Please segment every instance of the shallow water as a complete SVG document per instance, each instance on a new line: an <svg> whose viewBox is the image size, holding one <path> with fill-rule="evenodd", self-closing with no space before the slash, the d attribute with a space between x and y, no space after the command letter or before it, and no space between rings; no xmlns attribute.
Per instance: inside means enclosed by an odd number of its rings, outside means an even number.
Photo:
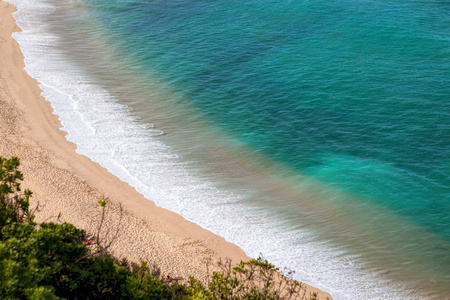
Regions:
<svg viewBox="0 0 450 300"><path fill-rule="evenodd" d="M207 1L46 1L16 1L20 12L15 15L25 33L15 34L26 57L27 71L41 82L46 98L51 101L72 141L78 145L78 151L97 161L159 205L172 210L239 245L251 256L262 254L277 265L295 270L297 278L327 290L337 299L391 299L444 298L450 291L449 127L450 63L450 6L444 2L400 2L346 1L338 3L299 1L258 1L215 3Z"/></svg>

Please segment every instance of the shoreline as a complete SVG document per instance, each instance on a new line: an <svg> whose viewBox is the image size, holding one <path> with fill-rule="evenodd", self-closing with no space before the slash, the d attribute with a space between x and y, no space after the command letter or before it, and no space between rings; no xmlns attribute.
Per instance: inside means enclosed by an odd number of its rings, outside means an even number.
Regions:
<svg viewBox="0 0 450 300"><path fill-rule="evenodd" d="M82 155L76 153L76 145L66 140L66 133L60 130L61 124L50 103L43 98L37 81L31 78L24 70L24 57L17 42L12 38L12 33L20 30L11 14L17 9L11 4L0 0L0 67L0 109L0 155L7 157L18 156L21 160L21 169L25 177L22 186L33 191L32 201L41 205L40 211L36 214L38 222L57 220L57 216L61 213L61 221L69 222L81 228L88 230L95 227L99 214L98 200L104 198L109 200L109 227L120 226L122 231L112 248L112 253L119 257L126 257L132 261L147 260L151 263L157 262L162 271L172 276L181 276L186 278L191 275L203 279L206 275L206 261L211 260L215 262L220 258L230 258L234 263L250 259L239 247L195 224L186 220L180 215L157 206L128 184L120 180L97 163ZM320 299L333 298L329 294L309 286L308 292L319 291ZM117 222L120 212L119 205L123 206L123 218L119 226Z"/></svg>

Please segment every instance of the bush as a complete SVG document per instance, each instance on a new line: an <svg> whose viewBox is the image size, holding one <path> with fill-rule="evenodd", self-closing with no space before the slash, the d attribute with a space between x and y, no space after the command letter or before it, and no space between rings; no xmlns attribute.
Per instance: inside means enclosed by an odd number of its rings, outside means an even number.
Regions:
<svg viewBox="0 0 450 300"><path fill-rule="evenodd" d="M76 299L170 299L172 295L171 289L160 281L145 273L139 275L118 266L110 255L99 257L88 255L88 248L81 242L86 239L85 231L78 229L72 224L41 223L37 229L34 216L29 207L29 199L32 193L27 190L22 194L20 184L23 179L22 173L18 170L20 163L19 158L6 159L0 156L0 299L57 299L61 298ZM100 205L104 208L106 204L104 200Z"/></svg>
<svg viewBox="0 0 450 300"><path fill-rule="evenodd" d="M300 283L282 276L272 264L260 258L232 267L231 261L219 262L220 272L214 272L211 280L206 285L191 277L186 287L175 282L164 282L150 274L160 276L162 271L156 266L148 266L147 261L140 264L130 263L125 259L119 261L107 253L108 246L101 245L99 237L105 214L106 200L100 200L99 204L102 208L102 214L95 245L86 246L86 232L77 228L71 224L40 223L38 227L34 220L34 216L29 207L29 199L32 194L28 189L21 193L20 183L23 179L22 173L18 170L20 163L19 158L6 159L0 156L0 299L183 299L187 300L192 299L305 299L305 289ZM318 299L315 294L308 299Z"/></svg>
<svg viewBox="0 0 450 300"><path fill-rule="evenodd" d="M18 169L21 161L16 157L10 159L6 159L0 156L0 229L10 224L21 222L27 222L32 223L34 218L33 214L29 211L29 199L32 193L28 190L21 194L20 180L21 182L23 179L23 174Z"/></svg>

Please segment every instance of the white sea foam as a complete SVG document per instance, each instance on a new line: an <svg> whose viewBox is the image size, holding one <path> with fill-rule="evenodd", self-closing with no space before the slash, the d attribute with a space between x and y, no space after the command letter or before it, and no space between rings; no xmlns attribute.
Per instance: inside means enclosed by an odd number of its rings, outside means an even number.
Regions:
<svg viewBox="0 0 450 300"><path fill-rule="evenodd" d="M43 22L44 17L55 9L51 1L7 0L17 6L18 12L14 16L23 32L14 33L14 38L18 41L25 56L26 71L40 82L44 97L52 103L55 113L59 116L68 140L76 143L78 152L99 163L122 180L127 182L160 206L181 214L186 218L206 228L243 248L249 256L256 257L262 252L264 257L278 266L285 267L296 271L295 278L331 292L336 299L411 299L415 298L393 284L359 269L358 259L325 244L308 232L297 229L291 230L272 217L252 210L241 203L242 195L216 188L213 183L201 179L192 174L185 166L186 162L169 147L158 140L161 131L149 125L142 124L130 114L129 108L121 104L102 88L91 83L89 79L54 46L59 39L48 30L50 25Z"/></svg>

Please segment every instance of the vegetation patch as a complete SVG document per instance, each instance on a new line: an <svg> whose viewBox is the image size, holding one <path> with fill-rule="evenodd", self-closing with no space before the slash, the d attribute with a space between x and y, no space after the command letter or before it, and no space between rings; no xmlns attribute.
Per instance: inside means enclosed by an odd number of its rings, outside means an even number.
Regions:
<svg viewBox="0 0 450 300"><path fill-rule="evenodd" d="M20 186L24 175L19 171L20 161L17 157L7 159L0 156L0 299L187 299L249 299L318 299L317 294L306 295L305 288L302 284L281 274L278 269L267 261L260 258L233 266L230 260L218 262L219 271L212 274L206 282L201 282L191 276L185 285L179 284L176 278L161 278L161 272L158 266L150 266L145 261L140 264L130 262L126 259L118 260L108 253L108 249L112 242L100 239L107 201L100 199L99 204L102 209L101 221L95 236L68 223L36 223L34 215L36 209L30 209L30 199L32 192L28 190L22 191Z"/></svg>

